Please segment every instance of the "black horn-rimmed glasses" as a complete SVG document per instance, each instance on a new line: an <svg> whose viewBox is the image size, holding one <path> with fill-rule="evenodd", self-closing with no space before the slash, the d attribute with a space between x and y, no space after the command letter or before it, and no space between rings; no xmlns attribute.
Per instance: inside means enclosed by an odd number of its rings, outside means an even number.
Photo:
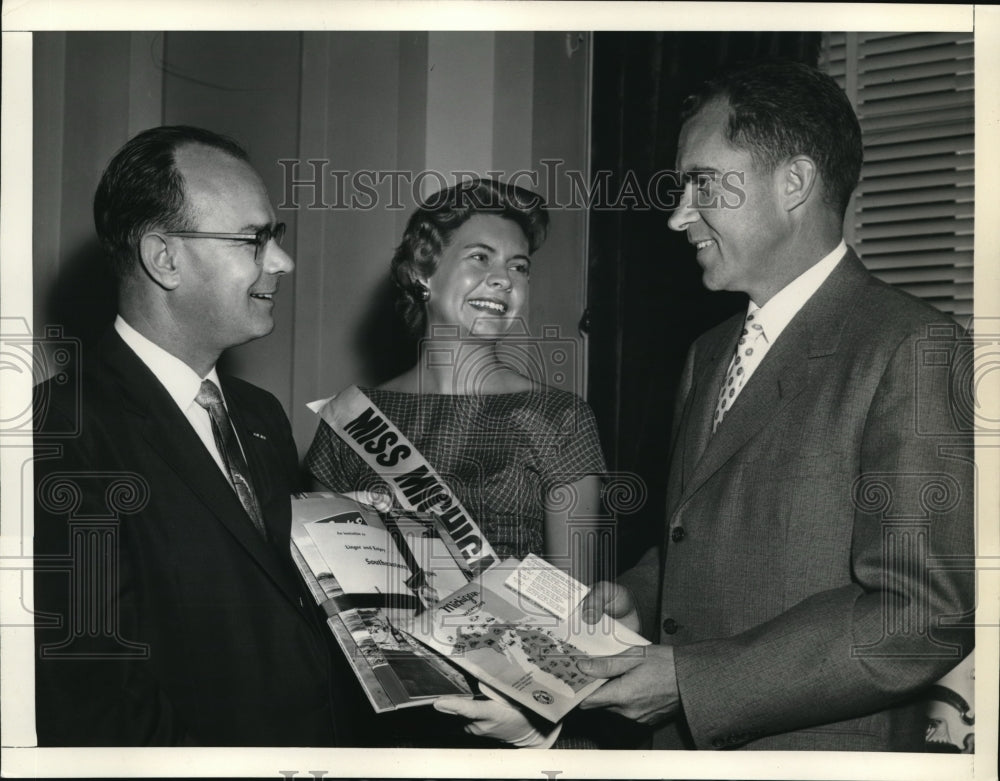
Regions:
<svg viewBox="0 0 1000 781"><path fill-rule="evenodd" d="M278 223L273 226L264 227L254 233L232 233L191 231L167 232L163 234L167 236L192 239L212 239L236 241L241 241L254 245L254 261L260 263L264 248L269 244L272 239L280 246L286 231L286 223Z"/></svg>

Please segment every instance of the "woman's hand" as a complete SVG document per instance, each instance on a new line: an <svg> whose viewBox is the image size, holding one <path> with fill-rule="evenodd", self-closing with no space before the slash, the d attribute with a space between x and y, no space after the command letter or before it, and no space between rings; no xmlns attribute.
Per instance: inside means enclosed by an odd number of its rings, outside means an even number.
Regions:
<svg viewBox="0 0 1000 781"><path fill-rule="evenodd" d="M443 697L434 702L435 709L444 713L456 715L469 720L464 729L472 735L492 738L519 748L550 748L555 741L561 729L561 723L542 732L523 710L486 685L480 682L480 688L489 699L476 700L454 697ZM542 729L549 726L546 722Z"/></svg>

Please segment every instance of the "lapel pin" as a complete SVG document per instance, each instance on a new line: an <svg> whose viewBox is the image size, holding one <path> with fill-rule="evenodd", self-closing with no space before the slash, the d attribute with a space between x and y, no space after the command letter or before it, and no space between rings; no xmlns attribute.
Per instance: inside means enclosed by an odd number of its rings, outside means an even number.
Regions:
<svg viewBox="0 0 1000 781"><path fill-rule="evenodd" d="M250 431L251 435L257 438L262 440L267 441L267 437L263 434L255 431Z"/></svg>

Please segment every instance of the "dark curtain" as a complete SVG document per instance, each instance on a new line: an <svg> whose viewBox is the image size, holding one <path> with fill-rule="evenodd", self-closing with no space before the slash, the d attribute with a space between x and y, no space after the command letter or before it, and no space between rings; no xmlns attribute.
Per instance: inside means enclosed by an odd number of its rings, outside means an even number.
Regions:
<svg viewBox="0 0 1000 781"><path fill-rule="evenodd" d="M669 198L669 179L662 178L657 192L648 191L657 171L673 170L682 102L704 80L726 64L779 57L817 64L821 33L737 32L595 33L592 132L592 182L606 176L605 199L592 199L589 266L590 400L596 415L611 470L637 474L645 484L646 500L638 511L619 514L619 566L626 569L647 546L658 541L663 528L670 428L675 390L687 351L694 338L747 304L743 294L710 292L703 288L693 251L684 234L671 232L667 225Z"/></svg>

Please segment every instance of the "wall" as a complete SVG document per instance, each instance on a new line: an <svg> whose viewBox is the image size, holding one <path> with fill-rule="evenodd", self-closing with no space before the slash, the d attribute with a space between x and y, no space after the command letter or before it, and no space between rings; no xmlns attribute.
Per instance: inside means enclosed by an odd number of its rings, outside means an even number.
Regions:
<svg viewBox="0 0 1000 781"><path fill-rule="evenodd" d="M587 57L579 56L562 69L548 69L548 61L565 48L559 34L469 32L465 33L306 33L303 43L302 104L309 107L301 126L298 180L325 182L322 190L310 184L297 188L299 234L292 420L299 443L308 442L317 423L303 403L331 394L352 383L381 383L412 363L413 350L392 311L393 292L387 278L388 264L417 196L433 191L457 172L537 170L539 158L563 141L562 154L580 168L586 159ZM552 237L537 255L533 266L530 331L538 336L549 323L575 338L585 299L585 213L581 211L554 214ZM365 182L352 182L361 172L383 172L376 207L342 208L352 195L366 205ZM579 389L584 375L581 369L564 382ZM334 171L345 172L342 191L333 186ZM575 352L584 352L577 339Z"/></svg>
<svg viewBox="0 0 1000 781"><path fill-rule="evenodd" d="M138 130L161 123L162 86L146 56L161 36L151 33L43 33L33 35L34 78L33 123L33 293L34 333L41 333L45 324L58 324L88 344L114 318L115 302L112 279L102 262L93 228L92 198L103 167L116 149Z"/></svg>
<svg viewBox="0 0 1000 781"><path fill-rule="evenodd" d="M187 32L165 34L161 63L163 75L163 124L185 124L203 126L234 137L244 145L275 203L282 186L282 170L276 161L297 156L297 139L300 115L299 81L301 54L301 34L258 32L224 33ZM291 391L293 340L295 336L292 305L296 284L296 274L283 279L274 312L275 329L267 338L248 343L226 353L221 369L267 388L279 398L287 409ZM287 246L293 258L297 255L295 211L280 213L278 219L289 223Z"/></svg>
<svg viewBox="0 0 1000 781"><path fill-rule="evenodd" d="M423 195L438 188L439 178L422 172L534 171L543 194L553 188L541 160L558 157L568 169L586 171L589 39L566 33L284 32L142 33L43 33L34 35L34 330L57 322L89 344L110 322L115 310L112 283L102 266L92 227L91 201L101 170L114 151L138 130L158 124L192 123L233 135L246 146L290 232L285 241L298 266L283 282L276 308L276 329L268 338L231 350L222 367L275 393L288 411L301 450L307 448L317 421L303 404L354 383L379 383L406 367L414 355L393 315L387 265L415 200L410 181L423 179ZM585 303L586 209L554 210L550 238L534 259L530 333L560 333L569 361L556 383L583 390L585 348L576 331ZM382 184L365 189L382 172Z"/></svg>

